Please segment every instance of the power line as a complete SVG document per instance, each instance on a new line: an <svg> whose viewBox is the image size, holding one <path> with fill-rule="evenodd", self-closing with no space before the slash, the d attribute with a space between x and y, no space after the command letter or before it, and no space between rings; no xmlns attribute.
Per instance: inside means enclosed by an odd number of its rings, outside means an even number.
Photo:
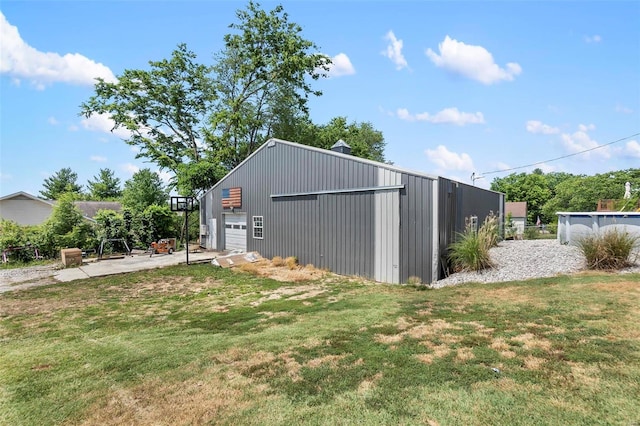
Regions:
<svg viewBox="0 0 640 426"><path fill-rule="evenodd" d="M640 135L640 133L637 133L630 135L611 142L578 152L566 155L545 161L541 161L521 166L505 169L481 173L480 176L485 176L485 175L511 171L534 166L559 160L581 154L605 147ZM478 179L479 177L475 178Z"/></svg>

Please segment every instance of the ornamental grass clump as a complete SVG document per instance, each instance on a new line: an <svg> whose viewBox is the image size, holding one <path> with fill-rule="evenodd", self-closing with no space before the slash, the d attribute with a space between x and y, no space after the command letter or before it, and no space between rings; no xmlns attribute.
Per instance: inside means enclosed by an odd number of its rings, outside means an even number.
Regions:
<svg viewBox="0 0 640 426"><path fill-rule="evenodd" d="M478 271L495 266L489 257L489 249L497 245L498 237L498 224L497 217L491 213L485 220L480 228L476 231L472 224L467 224L465 232L458 235L458 240L449 246L449 253L448 258L455 272L472 271Z"/></svg>
<svg viewBox="0 0 640 426"><path fill-rule="evenodd" d="M610 269L621 269L632 265L631 256L634 249L638 244L640 238L614 228L601 234L587 235L578 240L578 246L585 257L587 269L594 269L603 270Z"/></svg>

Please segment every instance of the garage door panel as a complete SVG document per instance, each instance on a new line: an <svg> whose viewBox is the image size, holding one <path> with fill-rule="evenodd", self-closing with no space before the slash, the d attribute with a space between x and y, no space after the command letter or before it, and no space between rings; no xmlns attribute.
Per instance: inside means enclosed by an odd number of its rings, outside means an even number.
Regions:
<svg viewBox="0 0 640 426"><path fill-rule="evenodd" d="M225 225L224 229L225 235L225 248L228 250L240 249L241 250L246 250L247 231L246 214L239 215L225 215Z"/></svg>

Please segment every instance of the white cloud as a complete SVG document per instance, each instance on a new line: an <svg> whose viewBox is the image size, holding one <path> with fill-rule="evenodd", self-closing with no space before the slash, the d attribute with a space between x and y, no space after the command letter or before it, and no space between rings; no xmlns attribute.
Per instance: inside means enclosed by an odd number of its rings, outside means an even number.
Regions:
<svg viewBox="0 0 640 426"><path fill-rule="evenodd" d="M90 160L96 162L107 162L107 158L103 156L94 155L90 157Z"/></svg>
<svg viewBox="0 0 640 426"><path fill-rule="evenodd" d="M399 70L408 67L408 63L402 53L403 41L396 38L393 31L389 31L385 36L385 40L389 41L386 50L381 54L390 59L396 65L396 69Z"/></svg>
<svg viewBox="0 0 640 426"><path fill-rule="evenodd" d="M477 112L473 113L461 112L455 107L446 108L433 115L427 112L412 114L406 109L402 108L397 110L396 115L401 119L407 121L425 121L436 124L452 124L460 126L463 126L467 124L483 124L485 121L482 112Z"/></svg>
<svg viewBox="0 0 640 426"><path fill-rule="evenodd" d="M347 55L343 53L339 53L339 54L333 57L330 65L330 69L328 73L330 77L337 77L355 74L356 71Z"/></svg>
<svg viewBox="0 0 640 426"><path fill-rule="evenodd" d="M604 147L597 149L600 145L588 135L588 132L596 128L593 124L586 125L580 124L577 131L571 134L563 133L561 136L564 147L571 153L577 153L588 150L592 150L583 154L584 158L590 158L592 154L600 156L604 158L610 158L610 151L608 147Z"/></svg>
<svg viewBox="0 0 640 426"><path fill-rule="evenodd" d="M594 124L590 124L586 125L582 124L579 124L578 128L580 132L587 132L595 129L596 128Z"/></svg>
<svg viewBox="0 0 640 426"><path fill-rule="evenodd" d="M93 131L97 131L106 133L110 133L123 139L127 139L132 135L128 130L121 127L116 129L112 131L115 124L114 122L108 114L94 114L89 117L82 120L81 124L85 129Z"/></svg>
<svg viewBox="0 0 640 426"><path fill-rule="evenodd" d="M0 181L8 181L12 180L13 176L10 174L0 172Z"/></svg>
<svg viewBox="0 0 640 426"><path fill-rule="evenodd" d="M640 143L639 143L635 140L631 140L626 143L623 151L623 155L634 158L640 158Z"/></svg>
<svg viewBox="0 0 640 426"><path fill-rule="evenodd" d="M120 165L123 172L127 173L132 176L133 174L137 173L140 169L139 167L135 165L130 163Z"/></svg>
<svg viewBox="0 0 640 426"><path fill-rule="evenodd" d="M542 123L542 122L535 120L529 120L526 124L526 130L531 133L536 134L543 134L547 135L552 134L557 134L560 132L560 128L553 127Z"/></svg>
<svg viewBox="0 0 640 426"><path fill-rule="evenodd" d="M496 83L502 81L511 81L523 71L518 63L507 63L504 69L495 63L492 54L482 46L468 45L451 38L447 35L442 43L438 45L440 54L435 53L431 48L427 49L426 54L436 66L441 67L449 71L480 82L487 85Z"/></svg>
<svg viewBox="0 0 640 426"><path fill-rule="evenodd" d="M455 170L472 172L474 169L473 162L470 156L465 153L458 154L450 151L443 145L439 145L435 150L426 149L425 153L430 161L435 164L440 168L446 170Z"/></svg>
<svg viewBox="0 0 640 426"><path fill-rule="evenodd" d="M53 116L49 117L48 120L47 120L49 124L54 125L54 126L59 124L58 120L54 117Z"/></svg>
<svg viewBox="0 0 640 426"><path fill-rule="evenodd" d="M137 154L140 153L141 150L139 146L130 146L130 150L135 153Z"/></svg>
<svg viewBox="0 0 640 426"><path fill-rule="evenodd" d="M602 40L601 36L596 34L597 35L589 36L585 36L584 39L586 43L600 43Z"/></svg>
<svg viewBox="0 0 640 426"><path fill-rule="evenodd" d="M632 109L620 104L617 104L614 111L625 114L629 114L633 113L633 111Z"/></svg>
<svg viewBox="0 0 640 426"><path fill-rule="evenodd" d="M495 167L496 169L501 170L507 170L512 168L513 167L503 162L498 162Z"/></svg>
<svg viewBox="0 0 640 426"><path fill-rule="evenodd" d="M554 166L550 165L546 163L542 163L535 166L535 168L538 168L544 172L545 174L554 172L558 169Z"/></svg>
<svg viewBox="0 0 640 426"><path fill-rule="evenodd" d="M96 78L100 77L111 82L115 82L116 78L110 69L106 66L77 53L61 55L53 52L42 52L32 47L22 40L17 27L9 23L2 12L0 12L0 73L11 75L15 80L27 79L37 88L41 90L51 83L60 82L77 85L93 85Z"/></svg>
<svg viewBox="0 0 640 426"><path fill-rule="evenodd" d="M68 130L72 132L75 132L79 130L79 127L77 125L73 125L73 124L68 126Z"/></svg>

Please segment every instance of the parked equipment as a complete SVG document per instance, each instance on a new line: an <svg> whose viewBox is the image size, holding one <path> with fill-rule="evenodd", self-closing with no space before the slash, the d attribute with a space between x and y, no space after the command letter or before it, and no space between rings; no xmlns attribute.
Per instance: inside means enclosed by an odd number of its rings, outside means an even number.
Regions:
<svg viewBox="0 0 640 426"><path fill-rule="evenodd" d="M151 251L150 258L154 254L163 253L167 254L171 254L175 251L176 245L176 238L169 238L165 239L161 239L157 242L151 242L150 253Z"/></svg>

